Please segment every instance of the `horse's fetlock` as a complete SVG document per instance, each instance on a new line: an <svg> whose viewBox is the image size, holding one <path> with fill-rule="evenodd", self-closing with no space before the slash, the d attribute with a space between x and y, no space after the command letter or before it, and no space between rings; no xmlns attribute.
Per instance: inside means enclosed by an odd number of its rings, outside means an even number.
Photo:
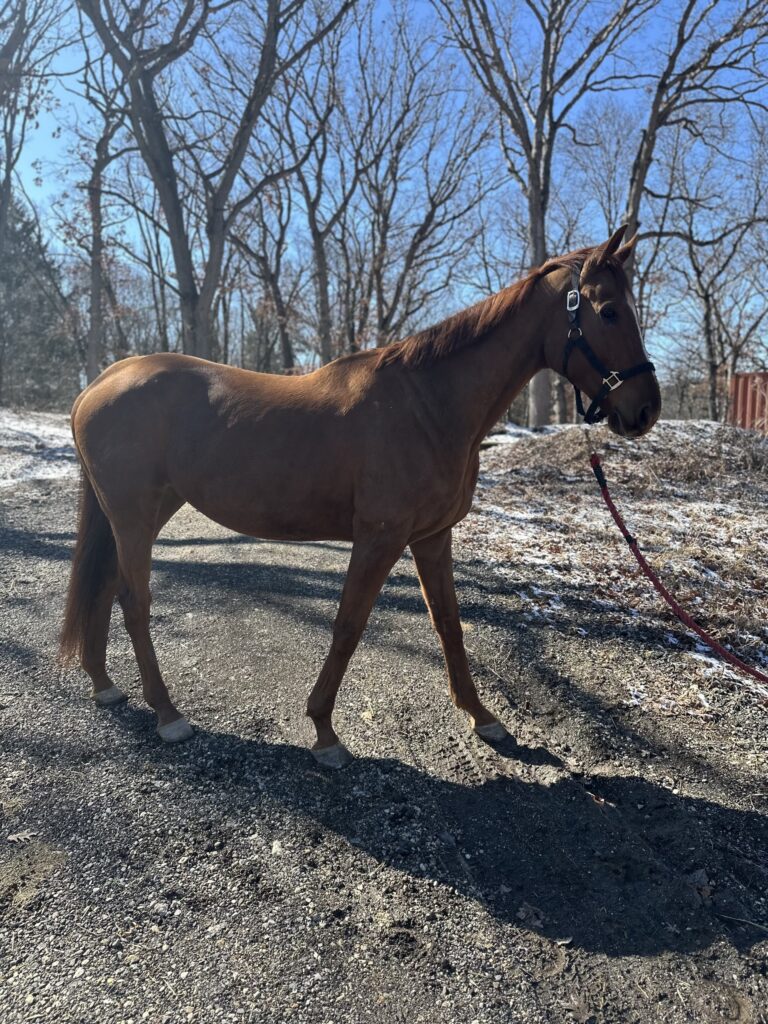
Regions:
<svg viewBox="0 0 768 1024"><path fill-rule="evenodd" d="M332 711L332 707L327 700L322 702L310 699L307 704L306 715L315 721L327 719L330 721Z"/></svg>

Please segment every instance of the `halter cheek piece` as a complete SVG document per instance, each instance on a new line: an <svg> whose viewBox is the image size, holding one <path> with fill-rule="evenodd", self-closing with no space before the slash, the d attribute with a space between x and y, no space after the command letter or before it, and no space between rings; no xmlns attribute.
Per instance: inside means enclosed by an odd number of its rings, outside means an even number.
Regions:
<svg viewBox="0 0 768 1024"><path fill-rule="evenodd" d="M580 389L574 384L577 411L587 424L599 422L608 415L600 405L607 395L618 388L625 381L645 372L655 373L654 363L647 361L625 370L608 370L589 345L579 325L579 310L581 301L580 288L580 269L571 271L571 287L566 296L566 308L570 325L564 350L562 375L567 378L567 370L570 357L574 349L578 348L602 379L602 386L585 413Z"/></svg>

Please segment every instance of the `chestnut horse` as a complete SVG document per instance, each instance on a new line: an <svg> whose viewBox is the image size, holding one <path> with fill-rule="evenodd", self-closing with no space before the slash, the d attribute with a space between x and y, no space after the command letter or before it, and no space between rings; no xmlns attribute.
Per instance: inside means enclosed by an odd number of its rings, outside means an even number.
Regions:
<svg viewBox="0 0 768 1024"><path fill-rule="evenodd" d="M106 644L113 601L119 600L141 674L144 698L157 714L158 732L165 741L185 740L193 731L173 704L160 671L150 635L150 576L152 544L163 526L187 502L218 523L241 533L274 540L351 540L350 561L326 660L308 700L307 713L316 727L315 757L324 765L341 766L351 758L333 730L332 713L342 678L386 577L407 546L412 552L427 608L442 645L453 700L480 736L493 742L507 735L503 725L485 708L476 691L466 657L453 577L450 531L470 510L478 474L480 442L524 385L543 368L564 369L572 383L595 398L615 434L636 437L650 430L660 413L660 394L651 364L625 368L646 358L633 299L622 267L635 241L622 245L623 227L601 246L553 259L519 282L401 343L342 357L305 376L282 377L252 372L177 354L130 357L111 366L75 400L71 423L83 473L78 532L61 641L62 658L77 656L93 682L93 699L105 707L125 699L106 671ZM581 325L574 328L574 304L580 307Z"/></svg>

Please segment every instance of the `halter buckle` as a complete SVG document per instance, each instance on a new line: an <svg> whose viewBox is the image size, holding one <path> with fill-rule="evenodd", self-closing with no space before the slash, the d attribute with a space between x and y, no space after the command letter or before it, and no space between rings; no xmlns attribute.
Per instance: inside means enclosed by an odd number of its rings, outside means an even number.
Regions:
<svg viewBox="0 0 768 1024"><path fill-rule="evenodd" d="M623 383L623 379L619 375L619 371L611 371L607 377L603 379L603 384L608 387L609 391L613 391Z"/></svg>
<svg viewBox="0 0 768 1024"><path fill-rule="evenodd" d="M568 291L566 299L566 308L568 312L575 312L580 307L580 293L576 288Z"/></svg>

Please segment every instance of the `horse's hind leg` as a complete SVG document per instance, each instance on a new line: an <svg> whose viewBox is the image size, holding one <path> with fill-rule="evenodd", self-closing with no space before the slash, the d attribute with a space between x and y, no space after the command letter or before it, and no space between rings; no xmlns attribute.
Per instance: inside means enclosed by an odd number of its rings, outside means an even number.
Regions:
<svg viewBox="0 0 768 1024"><path fill-rule="evenodd" d="M114 567L104 584L100 594L95 598L89 620L82 653L82 666L91 678L93 686L92 697L97 704L104 707L111 707L123 702L127 695L115 684L107 673L106 662L107 645L112 608L118 587L118 574L116 558L114 560Z"/></svg>
<svg viewBox="0 0 768 1024"><path fill-rule="evenodd" d="M455 705L469 714L473 729L483 738L490 741L500 741L508 735L504 727L484 706L480 700L472 678L465 650L453 575L451 543L451 529L430 538L411 544L424 598L434 627L440 638L448 673L450 695Z"/></svg>
<svg viewBox="0 0 768 1024"><path fill-rule="evenodd" d="M120 582L117 557L114 551L110 557L110 564L105 573L103 588L94 601L83 646L82 665L92 680L93 686L92 697L97 704L104 707L112 707L128 699L123 690L114 684L107 671L106 658L109 630L113 606ZM167 492L162 499L157 513L155 525L155 537L184 502L174 492Z"/></svg>
<svg viewBox="0 0 768 1024"><path fill-rule="evenodd" d="M156 713L159 736L170 743L189 738L192 734L192 728L173 704L160 671L149 628L151 596L149 588L152 544L163 523L159 509L152 515L136 515L129 523L112 520L117 545L120 579L118 594L127 630L131 639L140 672L145 700ZM181 506L181 500L166 502L169 509L166 520Z"/></svg>
<svg viewBox="0 0 768 1024"><path fill-rule="evenodd" d="M376 599L392 567L404 550L405 542L401 543L391 536L380 537L380 531L370 530L356 534L339 608L334 624L331 648L308 701L307 714L313 720L317 734L317 740L312 749L317 762L327 767L342 767L351 760L351 755L340 742L333 728L332 715L337 694L345 671L358 643Z"/></svg>
<svg viewBox="0 0 768 1024"><path fill-rule="evenodd" d="M116 552L111 526L100 505L92 482L86 473L84 477L78 528L78 541L73 567L73 580L70 584L70 600L87 606L87 614L81 616L82 639L78 644L80 664L92 680L92 697L96 704L105 707L117 705L126 699L125 693L113 683L107 672L106 657L111 611L118 585L118 570ZM80 574L79 586L74 584Z"/></svg>

